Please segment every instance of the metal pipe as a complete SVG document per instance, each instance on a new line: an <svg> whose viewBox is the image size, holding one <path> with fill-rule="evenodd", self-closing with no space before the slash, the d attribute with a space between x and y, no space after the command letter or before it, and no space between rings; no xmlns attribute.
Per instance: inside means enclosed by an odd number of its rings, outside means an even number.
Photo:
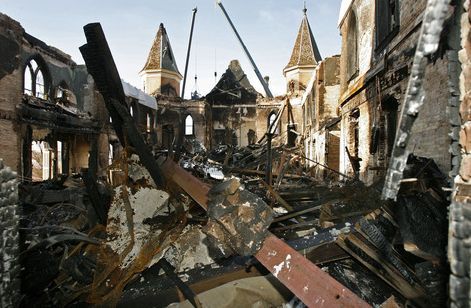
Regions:
<svg viewBox="0 0 471 308"><path fill-rule="evenodd" d="M188 67L190 55L191 46L193 34L195 18L197 11L197 7L196 7L191 11L193 11L191 27L190 33L188 46L184 74L182 90L182 94L181 95L182 99L184 98L185 88L186 84Z"/></svg>
<svg viewBox="0 0 471 308"><path fill-rule="evenodd" d="M250 61L256 75L263 87L268 98L273 98L273 96L266 82L259 71L254 61L245 45L231 20L226 11L221 1L222 0L217 0L217 3L228 21L234 32L241 45L249 60Z"/></svg>

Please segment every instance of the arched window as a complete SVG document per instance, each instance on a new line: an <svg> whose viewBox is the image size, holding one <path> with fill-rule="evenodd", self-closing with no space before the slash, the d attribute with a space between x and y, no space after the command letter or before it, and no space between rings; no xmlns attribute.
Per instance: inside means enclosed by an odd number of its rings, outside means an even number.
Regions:
<svg viewBox="0 0 471 308"><path fill-rule="evenodd" d="M113 162L114 158L114 147L113 143L109 143L109 147L108 151L109 149L108 158L108 163L110 166Z"/></svg>
<svg viewBox="0 0 471 308"><path fill-rule="evenodd" d="M356 77L359 69L358 48L358 29L357 18L354 10L351 10L348 19L347 42L347 75L348 79L352 79L352 78Z"/></svg>
<svg viewBox="0 0 471 308"><path fill-rule="evenodd" d="M275 112L271 112L268 118L267 127L267 132L271 127L273 122L274 123L276 120L277 116ZM274 134L279 134L279 130L277 125L277 127L273 129L271 129L271 132L276 133Z"/></svg>
<svg viewBox="0 0 471 308"><path fill-rule="evenodd" d="M148 112L146 115L146 130L147 132L151 132L151 116Z"/></svg>
<svg viewBox="0 0 471 308"><path fill-rule="evenodd" d="M185 119L185 136L194 135L193 123L193 119L191 115L187 115Z"/></svg>
<svg viewBox="0 0 471 308"><path fill-rule="evenodd" d="M134 115L134 110L133 106L130 106L130 111L129 111L132 118Z"/></svg>
<svg viewBox="0 0 471 308"><path fill-rule="evenodd" d="M27 64L25 68L24 75L24 94L37 97L43 99L47 99L47 90L45 77L43 71L34 59L31 59Z"/></svg>
<svg viewBox="0 0 471 308"><path fill-rule="evenodd" d="M40 98L46 99L45 86L44 77L42 72L39 68L36 75L36 96Z"/></svg>

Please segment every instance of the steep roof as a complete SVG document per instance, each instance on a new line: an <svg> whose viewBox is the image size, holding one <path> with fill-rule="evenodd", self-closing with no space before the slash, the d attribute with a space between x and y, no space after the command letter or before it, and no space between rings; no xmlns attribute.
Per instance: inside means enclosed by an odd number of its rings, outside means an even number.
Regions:
<svg viewBox="0 0 471 308"><path fill-rule="evenodd" d="M176 63L168 36L165 28L163 24L161 23L151 48L145 65L142 71L149 70L153 70L164 69L176 72L180 74Z"/></svg>
<svg viewBox="0 0 471 308"><path fill-rule="evenodd" d="M292 67L299 66L311 65L315 65L322 60L320 53L313 35L307 18L306 9L304 9L304 14L293 49L290 60L285 68L285 70Z"/></svg>
<svg viewBox="0 0 471 308"><path fill-rule="evenodd" d="M205 97L211 101L226 101L224 102L240 101L255 100L258 95L260 95L253 87L242 69L238 60L232 60L229 65L227 70L222 76L214 88Z"/></svg>

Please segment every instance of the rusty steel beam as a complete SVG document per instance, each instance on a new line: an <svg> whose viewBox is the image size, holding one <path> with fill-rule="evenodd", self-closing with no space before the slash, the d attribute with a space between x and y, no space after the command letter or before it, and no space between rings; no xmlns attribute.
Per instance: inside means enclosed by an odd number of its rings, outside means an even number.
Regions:
<svg viewBox="0 0 471 308"><path fill-rule="evenodd" d="M126 138L127 137L154 180L160 186L165 183L170 189L172 184L182 189L204 209L208 210L208 193L211 187L189 173L179 166L171 159L159 159L156 163L141 137L124 102L124 93L116 67L100 24L96 23L84 27L88 43L80 48L89 71L94 78L99 90L105 98L106 104L114 123L120 122L120 126L116 128L121 134L120 140L124 146L128 145ZM284 242L269 232L260 250L254 256L289 289L308 306L342 307L370 307L368 304L305 258Z"/></svg>
<svg viewBox="0 0 471 308"><path fill-rule="evenodd" d="M198 179L186 171L178 165L171 159L167 158L167 159L158 161L161 170L167 181L172 182L177 185L181 188L200 205L203 209L208 210L208 193L211 187Z"/></svg>
<svg viewBox="0 0 471 308"><path fill-rule="evenodd" d="M319 306L330 307L371 307L371 306L303 256L298 252L273 234L269 233L268 237L265 239L262 247L255 256L259 262L263 265L292 292L309 307ZM204 183L183 169L170 159L160 162L161 171L166 177L166 181L171 182L180 187L196 201L201 206L206 210L208 206L208 193L210 186Z"/></svg>
<svg viewBox="0 0 471 308"><path fill-rule="evenodd" d="M265 240L262 247L255 256L260 263L264 265L270 272L296 295L303 303L309 307L371 307L371 306L314 264L307 259L301 254L271 233Z"/></svg>

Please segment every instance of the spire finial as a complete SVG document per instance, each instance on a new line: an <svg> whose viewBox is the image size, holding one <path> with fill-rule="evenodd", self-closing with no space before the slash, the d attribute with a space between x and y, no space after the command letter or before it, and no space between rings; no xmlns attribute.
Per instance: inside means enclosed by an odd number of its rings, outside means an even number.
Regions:
<svg viewBox="0 0 471 308"><path fill-rule="evenodd" d="M303 11L306 16L307 9L306 6L306 1L304 1L304 6Z"/></svg>

